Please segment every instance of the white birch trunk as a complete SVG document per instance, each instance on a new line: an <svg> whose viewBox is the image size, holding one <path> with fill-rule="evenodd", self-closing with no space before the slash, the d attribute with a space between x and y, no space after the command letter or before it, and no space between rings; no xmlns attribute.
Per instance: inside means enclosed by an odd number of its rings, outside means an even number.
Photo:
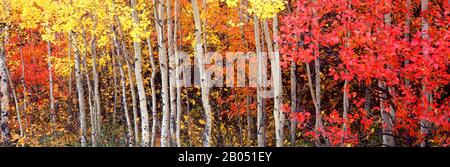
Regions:
<svg viewBox="0 0 450 167"><path fill-rule="evenodd" d="M142 71L142 63L141 50L141 46L140 42L134 41L133 44L134 48L135 60L135 74L138 91L140 108L142 120L142 146L147 147L145 146L149 146L150 142L150 136L149 129L147 104L145 90L143 82ZM136 4L135 0L131 0L131 5L133 10L132 12L132 16L133 22L135 26L139 24L139 19L136 10Z"/></svg>
<svg viewBox="0 0 450 167"><path fill-rule="evenodd" d="M162 105L163 111L161 131L161 147L166 147L170 146L170 119L169 102L169 98L168 67L168 63L167 52L164 34L164 20L165 13L162 1L158 0L158 4L155 7L155 21L157 33L158 43L159 55L159 59L161 74L161 82L162 89L161 93L162 99Z"/></svg>
<svg viewBox="0 0 450 167"><path fill-rule="evenodd" d="M273 53L270 54L274 57L272 57L272 75L274 94L274 116L276 135L276 146L279 147L283 147L284 143L284 126L285 116L283 112L281 111L282 103L283 88L282 85L282 76L280 62L279 46L277 41L273 41ZM273 27L273 38L271 39L278 39L278 16L274 16L272 23Z"/></svg>
<svg viewBox="0 0 450 167"><path fill-rule="evenodd" d="M7 72L6 55L4 47L4 39L0 38L0 97L0 134L1 142L5 145L9 144L10 138L10 132L8 124L8 120L9 98L7 78ZM2 32L4 27L0 27L0 33Z"/></svg>
<svg viewBox="0 0 450 167"><path fill-rule="evenodd" d="M257 126L256 124L257 131L257 135L258 147L264 147L265 145L265 108L264 99L263 99L261 94L263 90L263 86L262 88L263 82L263 73L264 65L266 60L262 58L262 52L260 34L260 26L258 17L254 14L254 25L255 43L257 55L258 67L257 89Z"/></svg>
<svg viewBox="0 0 450 167"><path fill-rule="evenodd" d="M80 62L80 52L79 50L74 52L75 66L76 85L77 89L78 97L79 110L80 114L79 113L80 133L80 137L81 147L86 147L86 119L85 106L84 95L84 91L82 83L82 78ZM69 41L69 42L73 41L74 42L69 44L69 45L73 44L76 45L76 36L71 33L69 34L73 39Z"/></svg>
<svg viewBox="0 0 450 167"><path fill-rule="evenodd" d="M212 126L212 118L211 107L209 101L209 89L204 66L203 55L202 32L202 28L201 24L199 8L198 7L197 0L193 0L192 3L194 15L195 28L196 40L196 56L197 62L199 66L200 80L201 88L201 92L203 107L205 111L206 123L204 131L204 139L203 146L205 147L209 147L211 146L212 138L211 133L212 129L211 124Z"/></svg>

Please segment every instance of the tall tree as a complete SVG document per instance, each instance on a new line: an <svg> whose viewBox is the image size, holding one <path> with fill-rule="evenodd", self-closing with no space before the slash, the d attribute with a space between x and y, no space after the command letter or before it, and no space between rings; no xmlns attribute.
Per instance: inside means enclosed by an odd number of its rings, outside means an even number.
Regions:
<svg viewBox="0 0 450 167"><path fill-rule="evenodd" d="M199 8L198 7L197 0L192 0L192 4L194 16L195 28L196 43L195 50L195 54L198 66L199 66L200 79L201 89L201 93L203 108L205 112L206 122L205 128L204 131L204 139L203 146L208 147L212 146L211 145L212 139L211 133L212 129L212 115L210 103L209 98L209 92L208 81L206 77L206 74L204 64L202 37L202 28L201 24Z"/></svg>
<svg viewBox="0 0 450 167"><path fill-rule="evenodd" d="M142 125L142 146L149 146L150 142L150 134L149 129L147 104L145 90L143 82L142 71L142 62L141 49L141 45L140 41L133 41L134 50L135 58L135 71L136 83L137 85L139 98L140 108L142 120L141 127ZM135 0L131 0L133 24L136 28L139 24L139 20L136 7L137 4Z"/></svg>
<svg viewBox="0 0 450 167"><path fill-rule="evenodd" d="M165 14L163 1L159 0L155 3L154 8L155 22L158 44L158 52L159 60L161 75L161 82L162 110L162 115L161 138L161 147L166 147L170 146L171 139L170 136L170 125L169 90L168 79L169 81L168 64L167 50L164 32L164 20Z"/></svg>
<svg viewBox="0 0 450 167"><path fill-rule="evenodd" d="M81 145L82 147L86 147L86 137L87 133L86 124L85 105L84 96L84 89L82 83L82 78L80 62L80 52L79 50L75 50L74 55L75 63L75 67L76 85L78 96L79 113L80 133L80 139ZM69 36L73 39L69 40L69 45L76 45L76 43L77 43L75 34L71 32Z"/></svg>
<svg viewBox="0 0 450 167"><path fill-rule="evenodd" d="M1 130L0 134L1 140L5 145L9 144L10 138L10 132L8 124L9 95L8 91L7 74L7 69L5 48L5 40L4 36L0 36L0 94L0 126ZM3 34L7 29L7 27L3 25L0 25L0 34Z"/></svg>
<svg viewBox="0 0 450 167"><path fill-rule="evenodd" d="M258 146L260 147L264 147L266 138L265 133L265 102L262 95L263 89L263 77L264 71L263 73L265 63L265 59L263 58L262 51L260 35L260 26L258 16L254 15L253 23L254 25L255 42L257 57L258 65L257 69L258 67L257 92L257 126L256 124L257 134Z"/></svg>

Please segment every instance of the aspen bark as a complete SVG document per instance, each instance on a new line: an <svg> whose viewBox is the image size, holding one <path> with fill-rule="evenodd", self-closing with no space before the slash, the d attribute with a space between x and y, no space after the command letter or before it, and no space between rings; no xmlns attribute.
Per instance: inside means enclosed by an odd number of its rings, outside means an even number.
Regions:
<svg viewBox="0 0 450 167"><path fill-rule="evenodd" d="M128 111L127 99L126 94L125 76L124 74L122 61L118 60L119 66L120 79L121 79L122 94L123 106L125 115L126 123L127 130L126 135L127 140L130 147L134 145L131 122Z"/></svg>
<svg viewBox="0 0 450 167"><path fill-rule="evenodd" d="M291 89L291 113L296 115L298 103L297 96L297 75L296 73L297 69L297 65L295 61L291 61L290 71ZM293 147L296 145L296 136L297 122L296 118L290 118L290 142Z"/></svg>
<svg viewBox="0 0 450 167"><path fill-rule="evenodd" d="M174 146L176 143L176 122L175 122L177 110L176 112L176 83L175 72L176 68L174 50L173 21L171 12L172 8L171 0L166 0L166 5L167 27L167 33L168 49L167 47L168 52L169 66L169 85L170 107L170 136L171 144L169 145Z"/></svg>
<svg viewBox="0 0 450 167"><path fill-rule="evenodd" d="M395 142L392 131L394 122L393 123L393 118L395 114L392 109L390 112L386 111L384 104L385 99L387 99L387 96L384 92L381 96L380 103L380 108L382 123L382 130L383 134L382 136L383 142L383 146L388 146L392 147L395 146ZM391 13L388 13L384 15L385 19L385 24L389 26L390 24L391 26ZM378 82L378 86L383 90L390 90L386 86L385 82L379 80ZM390 107L390 105L387 106Z"/></svg>
<svg viewBox="0 0 450 167"><path fill-rule="evenodd" d="M319 132L322 128L322 115L320 110L321 108L321 98L320 71L320 65L319 52L317 49L313 50L313 55L317 57L314 61L314 75L315 73L314 80L314 84L313 86L312 76L309 63L306 63L308 82L310 89L311 94L315 108L315 126L314 130L317 134L321 133ZM316 29L320 28L318 24L319 24L317 20L312 23L312 29ZM321 145L320 139L317 135L315 143L316 147ZM317 12L315 8L313 8L312 13L313 13L313 17L317 17ZM316 40L313 45L317 45L317 48L320 48ZM313 0L313 4L318 3L314 0Z"/></svg>
<svg viewBox="0 0 450 167"><path fill-rule="evenodd" d="M91 82L88 69L87 63L86 61L88 52L87 47L88 49L86 33L84 29L83 30L83 35L84 47L85 49L83 54L82 55L82 63L86 80L88 93L88 102L90 114L91 126L91 136L92 146L95 147L97 146L96 128L95 119L95 109L93 105L92 99L93 93Z"/></svg>
<svg viewBox="0 0 450 167"><path fill-rule="evenodd" d="M175 16L174 23L174 33L173 37L174 41L175 61L175 65L176 95L176 123L176 145L177 147L181 147L181 117L182 113L181 102L181 83L179 79L180 75L180 56L179 58L177 39L178 38L177 31L179 26L178 19L178 12L179 8L178 6L179 0L175 0L174 7L174 18Z"/></svg>
<svg viewBox="0 0 450 167"><path fill-rule="evenodd" d="M343 95L343 119L344 121L343 126L342 128L344 133L342 134L341 139L341 146L344 146L345 142L346 134L348 130L347 120L348 116L349 105L349 101L348 92L349 92L348 85L348 81L346 78L344 82ZM350 31L348 30L346 30L345 43L344 45L346 49L347 48L349 47L349 43ZM349 1L347 7L349 9L351 8L351 4ZM344 72L347 74L347 71Z"/></svg>
<svg viewBox="0 0 450 167"><path fill-rule="evenodd" d="M138 91L140 107L142 122L141 127L142 125L142 146L147 147L145 146L149 146L150 142L150 136L149 129L147 104L145 90L143 82L142 71L142 66L141 47L141 43L137 41L133 41L134 50L135 58L135 74ZM132 12L132 16L133 22L135 26L139 24L139 19L136 10L136 6L137 4L135 0L131 0Z"/></svg>
<svg viewBox="0 0 450 167"><path fill-rule="evenodd" d="M113 81L112 80L113 84L113 117L112 123L114 124L116 123L117 107L117 95L117 86L118 88L117 79L117 73L116 69L117 67L116 58L112 56L111 61L112 65Z"/></svg>
<svg viewBox="0 0 450 167"><path fill-rule="evenodd" d="M135 103L135 99L132 97L133 107L134 124L134 128L132 128L131 125L131 121L128 112L128 107L126 99L126 87L125 83L126 77L123 71L123 65L122 61L118 60L119 62L119 71L121 79L122 95L123 104L127 127L127 133L126 135L129 146L133 146L133 145L138 143L138 128L136 115L137 113ZM121 46L123 46L122 49L123 57L123 61L125 61L127 66L128 72L129 83L132 96L135 95L134 94L134 87L132 79L132 75L130 70L131 67L128 62L128 51L127 51L125 46L119 44L116 33L114 30L113 26L111 23L111 27L113 38L114 48L115 46L117 58L119 56L121 52ZM132 130L134 129L134 135L132 135ZM111 52L114 54L114 51Z"/></svg>
<svg viewBox="0 0 450 167"><path fill-rule="evenodd" d="M135 84L132 76L132 68L131 64L129 60L129 55L128 50L125 43L123 39L122 38L121 43L120 45L118 39L114 40L117 42L116 47L121 48L118 46L121 46L125 61L127 68L127 77L129 78L129 82L132 100L133 114L134 136L135 144L136 144L140 143L139 138L139 128L137 110L137 105L136 107L137 102L134 84ZM119 33L123 38L123 33L121 29L120 21L119 21L117 16L115 16L115 21L119 24L117 28L119 32ZM115 31L113 31L113 35L116 36Z"/></svg>
<svg viewBox="0 0 450 167"><path fill-rule="evenodd" d="M18 99L16 93L15 88L11 79L9 72L9 71L6 67L6 73L9 84L14 101L16 113L17 118L19 126L20 134L21 138L24 134L24 130L23 129L21 117L20 110L18 102Z"/></svg>
<svg viewBox="0 0 450 167"><path fill-rule="evenodd" d="M79 113L80 131L80 139L81 145L82 147L86 147L86 123L85 106L84 95L84 91L82 83L82 78L80 62L80 52L79 50L74 52L75 66L76 85L77 89L78 97L79 110L80 114ZM78 42L76 42L76 36L71 33L69 34L73 39L69 41L71 46L73 43L74 45Z"/></svg>
<svg viewBox="0 0 450 167"><path fill-rule="evenodd" d="M282 75L281 70L280 59L279 46L277 41L273 41L273 53L271 53L272 57L272 64L271 62L272 68L272 75L274 94L274 115L276 138L276 146L279 147L283 147L284 143L284 126L285 116L283 112L281 111L282 103L283 88L282 85ZM278 39L278 16L274 16L272 23L273 27L273 40Z"/></svg>
<svg viewBox="0 0 450 167"><path fill-rule="evenodd" d="M21 60L21 80L23 88L23 107L24 119L26 119L27 103L27 88L25 80L25 74L23 54L22 46L20 46L19 51L20 56ZM69 49L70 51L70 48Z"/></svg>
<svg viewBox="0 0 450 167"><path fill-rule="evenodd" d="M28 124L25 126L29 126L30 125L28 121L27 123L27 114L26 116L27 108L27 88L25 80L25 67L24 63L23 54L22 46L20 46L19 51L20 56L21 60L21 81L23 88L23 93L22 91L23 97L23 111L25 122ZM70 51L70 48L69 49Z"/></svg>
<svg viewBox="0 0 450 167"><path fill-rule="evenodd" d="M156 68L153 52L152 46L151 45L151 41L149 37L147 40L150 62L152 71L150 81L151 90L152 102L152 121L151 140L151 144L150 142L151 147L154 147L156 138L156 133L157 117L157 113L156 106L157 108L155 83L157 69Z"/></svg>
<svg viewBox="0 0 450 167"><path fill-rule="evenodd" d="M53 86L53 74L52 70L51 55L51 42L49 41L47 41L47 50L48 58L47 63L48 61L49 80L49 86L50 106L50 110L52 125L53 123L52 128L55 124L56 122L55 118L56 119L54 104Z"/></svg>
<svg viewBox="0 0 450 167"><path fill-rule="evenodd" d="M99 75L97 69L97 60L96 43L96 39L94 36L91 42L92 65L93 76L94 82L94 99L96 112L94 117L96 132L97 141L98 141L98 137L101 136L101 103L100 99L99 80Z"/></svg>
<svg viewBox="0 0 450 167"><path fill-rule="evenodd" d="M341 137L341 146L344 146L346 134L348 129L346 121L347 121L349 107L348 88L348 81L346 78L344 82L343 95L343 119L344 121L343 126L342 128L344 133Z"/></svg>
<svg viewBox="0 0 450 167"><path fill-rule="evenodd" d="M205 147L209 147L211 146L212 138L211 133L212 129L211 124L212 126L212 117L211 108L209 100L209 90L208 83L205 70L203 58L203 54L202 33L202 28L201 24L199 8L198 7L197 0L192 0L193 11L194 15L195 28L196 42L196 56L197 62L199 66L200 80L201 88L201 92L203 107L205 112L206 122L204 133L204 139L203 146Z"/></svg>
<svg viewBox="0 0 450 167"><path fill-rule="evenodd" d="M1 142L3 142L3 144L8 145L11 137L9 128L8 124L8 120L9 98L7 78L7 72L6 55L4 47L4 39L0 38L0 97L0 134ZM4 27L0 27L0 33L3 32Z"/></svg>
<svg viewBox="0 0 450 167"><path fill-rule="evenodd" d="M427 109L425 112L430 112L431 110L432 99L432 95L429 89L427 84L423 80L422 83L422 92L424 93L423 104ZM429 124L426 120L422 119L420 121L420 130L421 134L425 136L425 138L423 142L422 141L420 147L426 147L428 144L427 139L430 132L429 128L431 128ZM423 16L421 17L422 21L422 38L426 40L429 40L429 36L427 32L429 28L428 18ZM428 0L421 0L421 13L426 12L428 9ZM429 56L426 50L424 48L424 52L423 55L427 61L428 59L429 61Z"/></svg>
<svg viewBox="0 0 450 167"><path fill-rule="evenodd" d="M254 17L254 24L255 44L256 48L258 65L257 92L257 126L256 124L258 147L264 147L265 145L265 104L264 99L263 99L261 94L263 90L263 75L264 65L266 60L262 58L262 51L260 35L260 26L259 19L255 14Z"/></svg>
<svg viewBox="0 0 450 167"><path fill-rule="evenodd" d="M163 5L161 0L158 0L158 4L156 5L154 10L155 14L155 21L157 33L158 43L159 55L158 53L160 66L161 76L161 90L163 114L162 118L161 135L161 147L166 147L170 146L170 126L169 93L169 85L168 81L169 77L168 70L168 61L166 44L164 34L164 22L163 18L165 17L165 13Z"/></svg>

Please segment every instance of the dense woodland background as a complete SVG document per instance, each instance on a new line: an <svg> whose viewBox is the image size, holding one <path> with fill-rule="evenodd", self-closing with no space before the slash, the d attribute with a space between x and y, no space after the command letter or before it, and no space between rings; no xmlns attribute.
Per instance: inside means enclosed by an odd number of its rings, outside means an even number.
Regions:
<svg viewBox="0 0 450 167"><path fill-rule="evenodd" d="M449 68L450 48L450 1L446 0L191 0L0 0L0 105L1 146L170 146L336 146L351 147L374 146L450 146L450 117L450 72ZM184 87L174 77L180 75L177 52L187 52L198 63L206 52L257 52L257 87L221 87L209 88L205 81L194 87ZM266 75L271 79L274 98L262 98L262 78ZM275 59L262 59L262 52L272 53ZM206 79L206 72L201 70L200 77Z"/></svg>

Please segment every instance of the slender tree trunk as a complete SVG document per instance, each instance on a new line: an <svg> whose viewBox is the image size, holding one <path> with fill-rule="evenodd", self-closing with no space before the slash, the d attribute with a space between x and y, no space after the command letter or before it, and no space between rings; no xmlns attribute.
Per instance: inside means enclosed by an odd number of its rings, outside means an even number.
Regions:
<svg viewBox="0 0 450 167"><path fill-rule="evenodd" d="M88 52L87 48L88 48L85 29L84 31L83 29L83 35L84 45L85 51L83 55L82 53L82 63L86 80L87 84L88 94L88 103L90 112L91 126L91 136L92 146L95 147L97 146L96 128L95 119L95 111L96 113L94 106L93 107L92 96L93 92L91 82L89 75L88 67L86 61Z"/></svg>
<svg viewBox="0 0 450 167"><path fill-rule="evenodd" d="M290 71L291 89L291 114L296 114L297 110L297 102L298 104L297 97L297 75L296 73L297 69L297 65L295 61L293 61L295 60L291 61ZM295 147L296 143L296 136L297 122L296 118L290 118L290 140L291 146Z"/></svg>
<svg viewBox="0 0 450 167"><path fill-rule="evenodd" d="M54 104L53 87L53 78L51 58L51 44L49 40L47 43L48 65L49 77L49 86L50 106L51 119L53 126L52 124L52 128L55 124L56 122L55 118L56 119Z"/></svg>
<svg viewBox="0 0 450 167"><path fill-rule="evenodd" d="M117 74L116 70L117 66L116 62L115 57L112 57L111 60L112 65L113 81L113 114L112 123L114 124L116 123L117 107L118 109L117 105L118 101L117 103L118 96L117 98L117 86L118 88L117 79Z"/></svg>
<svg viewBox="0 0 450 167"><path fill-rule="evenodd" d="M316 119L315 128L317 132L320 129L322 129L322 115L320 111L321 107L321 96L320 73L320 61L318 56L314 61L315 66L315 86L316 96L314 97L318 98L316 100L316 106L317 104L316 111ZM317 56L320 53L316 52Z"/></svg>
<svg viewBox="0 0 450 167"><path fill-rule="evenodd" d="M169 85L168 81L169 77L168 70L168 63L167 52L164 34L164 19L165 13L162 1L158 0L158 3L154 10L155 12L155 21L157 33L158 43L159 55L158 53L161 73L161 87L162 105L163 111L161 133L161 147L166 147L170 146L170 122L169 99Z"/></svg>
<svg viewBox="0 0 450 167"><path fill-rule="evenodd" d="M78 96L79 112L80 112L79 116L80 130L80 137L81 145L82 147L86 147L86 123L85 106L84 95L84 91L82 83L82 78L80 62L80 52L79 50L74 52L75 58L74 56L75 62L75 68L76 84ZM74 45L76 45L76 37L71 33L68 35L74 38L68 42L73 42ZM72 43L69 44L72 45Z"/></svg>
<svg viewBox="0 0 450 167"><path fill-rule="evenodd" d="M127 67L127 76L128 74L130 88L132 100L133 114L134 135L135 140L135 144L137 144L140 142L139 133L139 125L137 111L137 102L134 84L135 84L132 73L132 66L129 61L128 55L128 51L126 47L124 42L122 42L122 47L124 52L126 65Z"/></svg>
<svg viewBox="0 0 450 167"><path fill-rule="evenodd" d="M122 51L124 55L125 62L127 67L127 75L129 79L129 82L132 100L133 114L134 132L135 144L137 144L140 142L139 139L139 126L138 121L136 96L135 90L133 77L132 72L132 68L131 64L129 60L129 56L128 50L126 46L126 44L122 38L121 42L121 46L119 43L119 41L117 41L116 47L120 48L119 47L119 45L122 47ZM120 23L117 16L115 16L115 19L118 24L119 24L117 29L119 30L119 34L123 37L123 32L122 32ZM112 35L116 35L115 32L116 31L112 31L115 33Z"/></svg>
<svg viewBox="0 0 450 167"><path fill-rule="evenodd" d="M387 97L387 96L384 92L381 96L380 103L380 108L382 123L382 130L383 134L382 136L383 142L383 146L388 146L393 147L395 146L395 142L392 131L394 122L393 123L393 119L392 119L394 115L391 115L391 113L385 110L384 102ZM391 13L388 13L384 15L385 19L385 24L390 25L391 25ZM389 90L386 86L384 81L378 81L378 86L383 90Z"/></svg>
<svg viewBox="0 0 450 167"><path fill-rule="evenodd" d="M341 146L344 146L345 142L345 139L348 128L347 126L348 126L346 121L347 121L349 107L349 103L348 92L349 92L348 85L348 81L346 78L344 82L343 97L343 119L344 121L342 129L343 129L344 134L342 134L341 139Z"/></svg>
<svg viewBox="0 0 450 167"><path fill-rule="evenodd" d="M315 143L316 147L321 145L320 138L317 134L320 134L323 125L322 120L322 115L320 110L321 108L321 98L320 71L320 66L319 51L314 49L313 54L316 58L314 61L314 73L315 75L314 84L313 86L312 80L312 76L309 63L306 63L308 80L312 98L313 98L313 102L315 106L315 126L314 130L316 133L316 139ZM320 29L319 24L317 20L312 23L313 24L312 29ZM315 8L313 8L313 17L317 17L317 12ZM319 48L317 41L313 43ZM313 4L318 3L314 0L313 0Z"/></svg>
<svg viewBox="0 0 450 167"><path fill-rule="evenodd" d="M24 134L20 112L19 104L18 103L18 99L16 93L15 88L11 79L9 72L9 71L6 67L7 80L8 78L10 88L11 90L14 101L16 113L18 121L20 132L20 136L21 138Z"/></svg>
<svg viewBox="0 0 450 167"><path fill-rule="evenodd" d="M210 147L212 139L211 135L212 127L211 128L212 122L212 117L211 108L209 100L209 92L208 81L206 77L206 74L203 59L203 55L202 32L202 28L201 24L199 8L198 7L197 0L193 0L192 3L194 15L195 28L196 40L196 56L197 62L199 66L200 80L201 88L201 92L203 107L205 111L206 123L204 133L204 139L203 146L206 147Z"/></svg>
<svg viewBox="0 0 450 167"><path fill-rule="evenodd" d="M312 81L312 76L310 67L309 63L305 63L306 65L307 75L309 88L311 93L311 95L315 108L315 116L316 118L314 131L315 131L317 134L322 125L322 122L320 110L320 106L318 102L317 103L318 98L315 96L317 95ZM320 141L318 137L319 136L316 136L316 140L315 142L316 146L320 146ZM316 80L318 79L316 76Z"/></svg>
<svg viewBox="0 0 450 167"><path fill-rule="evenodd" d="M156 67L152 48L151 43L151 39L149 38L147 39L147 43L149 54L149 55L151 66L152 71L150 81L151 90L152 102L152 123L151 140L151 144L150 142L151 147L154 147L156 138L156 134L157 116L157 111L156 109L157 105L156 98L155 80L157 71Z"/></svg>
<svg viewBox="0 0 450 167"><path fill-rule="evenodd" d="M257 129L257 133L258 147L264 147L265 145L265 102L261 94L263 91L263 70L265 70L264 66L266 63L265 64L266 59L263 59L261 43L260 34L260 26L259 19L255 14L254 16L254 25L255 43L257 55L258 67L257 90L257 123L256 127Z"/></svg>
<svg viewBox="0 0 450 167"><path fill-rule="evenodd" d="M101 141L97 138L100 136L101 136L101 104L100 98L99 81L99 75L97 69L97 54L95 46L96 46L96 40L93 36L91 43L92 65L93 76L94 82L94 100L96 109L96 113L94 114L96 133L97 141ZM117 55L119 54L118 52Z"/></svg>
<svg viewBox="0 0 450 167"><path fill-rule="evenodd" d="M276 146L279 147L283 147L284 137L284 126L285 116L283 112L281 111L282 103L282 90L283 92L282 83L282 76L280 64L279 46L277 41L273 41L273 53L270 53L272 62L271 64L272 66L272 75L274 94L274 116L276 135ZM273 27L273 39L278 39L278 28L279 30L278 21L277 15L273 19L272 23Z"/></svg>
<svg viewBox="0 0 450 167"><path fill-rule="evenodd" d="M142 120L142 146L149 146L150 142L150 136L149 129L147 104L145 91L143 81L142 72L142 68L141 47L141 43L137 41L133 41L135 58L135 74L137 85L139 98L140 108ZM135 0L131 0L131 5L133 10L132 12L132 16L133 22L135 26L139 24L139 19L136 10L136 4Z"/></svg>
<svg viewBox="0 0 450 167"><path fill-rule="evenodd" d="M169 145L174 146L176 143L176 122L175 122L177 110L176 112L176 94L175 67L176 63L175 65L174 45L173 26L171 10L172 10L171 0L166 0L167 25L167 35L168 47L169 69L169 85L170 107L170 132L171 144Z"/></svg>
<svg viewBox="0 0 450 167"><path fill-rule="evenodd" d="M346 134L348 130L347 120L349 107L349 96L348 98L349 89L348 82L349 82L346 78L344 82L343 95L343 119L344 121L342 129L343 129L343 133L341 137L341 146L345 146L345 142ZM350 31L348 30L346 30L345 43L345 48L347 48L349 47L349 43ZM349 9L351 9L351 4L349 1L347 7ZM347 71L344 72L347 74Z"/></svg>
<svg viewBox="0 0 450 167"><path fill-rule="evenodd" d="M128 58L128 52L124 42L122 40L122 44L119 44L116 33L114 30L112 23L111 25L111 29L113 37L113 42L116 49L116 53L118 58L121 52L120 53L121 49L123 54L123 61L125 61L127 66L128 75L131 94L132 98L133 114L133 121L134 125L133 129L131 126L131 122L129 117L126 99L126 90L122 90L123 101L125 110L125 114L127 126L127 141L129 141L129 146L132 146L139 143L138 130L139 129L137 123L137 111L134 89L134 84L132 76L131 67ZM122 89L126 89L126 85L124 85L125 83L126 77L124 73L122 68L123 64L122 61L119 61L119 70L121 77L121 79ZM132 135L132 131L134 128L134 135ZM129 123L130 125L127 124Z"/></svg>
<svg viewBox="0 0 450 167"><path fill-rule="evenodd" d="M27 88L25 80L24 63L22 48L20 45L19 52L21 59L21 80L23 87L23 107L24 119L28 119L26 118L27 106ZM29 123L26 124L29 126ZM69 49L70 51L70 48Z"/></svg>
<svg viewBox="0 0 450 167"><path fill-rule="evenodd" d="M67 95L68 103L68 110L69 116L67 116L67 122L69 125L72 121L72 117L74 113L72 108L76 108L73 106L72 91L72 78L74 70L71 68L69 76L68 85L68 97ZM67 41L68 41L67 48L68 59L72 59L71 54L72 49L71 42L71 38L70 33L66 36L68 36ZM25 97L25 91L24 94L24 113L26 113L25 107L26 109L25 102L26 102ZM21 59L23 63L23 59L21 55ZM22 79L23 77L24 73L23 75L22 73ZM25 89L25 84L23 84L24 86ZM23 69L23 67L21 68ZM22 71L23 74L23 70Z"/></svg>
<svg viewBox="0 0 450 167"><path fill-rule="evenodd" d="M430 112L431 110L432 99L432 95L428 87L428 84L423 81L422 82L422 92L424 93L423 104L427 109L425 112ZM428 143L427 139L430 132L429 128L431 128L429 124L426 120L422 119L420 121L420 130L421 134L425 136L425 138L423 142L422 142L420 146L425 148L428 144ZM426 40L429 40L428 30L429 28L428 18L423 16L422 17L422 38ZM421 13L427 12L428 8L428 0L421 0ZM430 59L429 58L428 52L424 48L423 54L426 60Z"/></svg>
<svg viewBox="0 0 450 167"><path fill-rule="evenodd" d="M179 25L178 20L178 9L179 11L178 2L180 0L175 0L174 7L174 15L175 19L174 24L174 33L173 37L174 41L175 61L175 71L176 91L176 112L177 110L176 117L176 145L177 147L181 147L181 138L180 134L181 128L181 117L182 113L181 102L181 84L179 79L180 75L180 63L178 49L177 38L178 38L177 34Z"/></svg>
<svg viewBox="0 0 450 167"><path fill-rule="evenodd" d="M119 70L121 81L123 106L125 115L126 123L127 130L126 135L127 140L130 147L134 145L131 122L128 111L127 100L126 93L125 76L124 74L122 61L118 60L119 66Z"/></svg>
<svg viewBox="0 0 450 167"><path fill-rule="evenodd" d="M4 145L8 145L11 137L10 136L10 132L8 124L8 120L9 98L9 94L7 89L8 85L7 80L7 70L6 55L4 47L4 39L0 37L0 97L1 95L0 102L0 127L1 133L0 135L1 141ZM5 27L0 27L0 33L3 32L3 28Z"/></svg>

